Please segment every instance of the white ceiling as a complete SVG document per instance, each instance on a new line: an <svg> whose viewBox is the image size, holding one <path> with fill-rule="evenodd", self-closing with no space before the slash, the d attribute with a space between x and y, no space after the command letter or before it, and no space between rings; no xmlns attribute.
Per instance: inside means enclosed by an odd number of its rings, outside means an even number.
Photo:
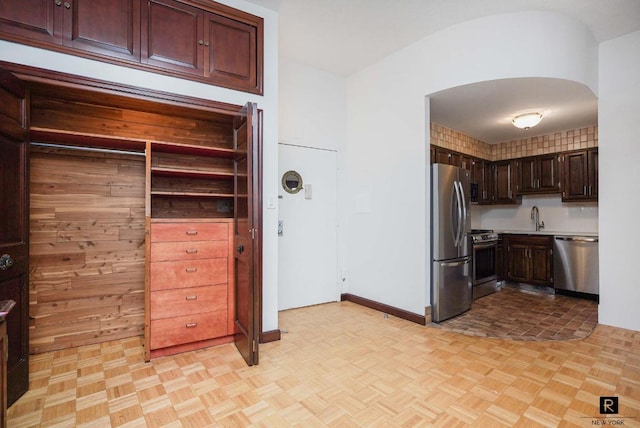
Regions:
<svg viewBox="0 0 640 428"><path fill-rule="evenodd" d="M465 21L496 14L534 10L553 11L569 15L586 24L599 43L640 29L640 0L248 0L279 12L279 55L340 75L349 76L399 49L442 29ZM470 85L441 92L432 97L432 120L487 142L492 143L574 128L597 123L597 101L589 89L571 82L551 79L511 79ZM551 110L539 125L526 134L509 124L506 118L510 113L536 108Z"/></svg>

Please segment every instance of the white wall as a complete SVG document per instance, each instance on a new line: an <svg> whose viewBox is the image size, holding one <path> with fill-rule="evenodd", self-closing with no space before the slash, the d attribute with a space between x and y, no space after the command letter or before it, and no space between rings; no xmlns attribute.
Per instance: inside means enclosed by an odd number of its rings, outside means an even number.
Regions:
<svg viewBox="0 0 640 428"><path fill-rule="evenodd" d="M579 203L562 203L560 194L553 195L528 195L522 196L522 204L513 206L507 205L492 206L472 205L471 209L472 223L472 228L479 229L492 229L500 231L535 231L535 226L531 217L531 208L536 205L539 209L540 219L545 225L543 231L550 234L558 232L579 234L584 233L598 233L598 206L597 202Z"/></svg>
<svg viewBox="0 0 640 428"><path fill-rule="evenodd" d="M289 59L281 58L279 65L279 142L289 144L337 151L338 167L338 189L344 188L344 175L345 165L347 114L346 104L347 94L346 78L305 65ZM344 192L338 192L338 220L340 232L338 236L338 265L339 273L347 269L346 255L344 239L347 226L344 211L340 208L344 203ZM348 287L348 278L344 281L342 292L346 292Z"/></svg>
<svg viewBox="0 0 640 428"><path fill-rule="evenodd" d="M419 314L424 314L424 306L430 306L429 287L430 270L429 235L430 178L428 172L428 110L425 106L425 96L450 87L486 80L517 77L547 77L573 80L588 86L597 94L597 43L584 25L566 16L547 12L528 12L487 17L450 27L397 52L374 65L350 77L348 83L348 147L346 165L347 182L345 210L349 225L346 240L348 255L351 293ZM521 44L529 47L526 51L520 49Z"/></svg>
<svg viewBox="0 0 640 428"><path fill-rule="evenodd" d="M640 304L640 285L637 255L640 238L638 223L640 216L640 198L633 189L640 181L640 142L638 126L640 122L640 32L636 32L601 44L599 77L600 81L599 112L599 147L600 261L600 290L599 323L640 331L640 317L638 309Z"/></svg>
<svg viewBox="0 0 640 428"><path fill-rule="evenodd" d="M263 190L265 199L277 195L278 183L277 158L278 114L278 43L278 17L276 12L242 0L217 0L220 2L264 18L264 96L260 96L199 83L122 67L2 41L0 41L0 60L16 63L140 87L241 105L249 101L257 103L259 108L264 110ZM263 237L264 241L263 262L263 331L278 329L277 306L277 209L268 209L264 208L263 215Z"/></svg>

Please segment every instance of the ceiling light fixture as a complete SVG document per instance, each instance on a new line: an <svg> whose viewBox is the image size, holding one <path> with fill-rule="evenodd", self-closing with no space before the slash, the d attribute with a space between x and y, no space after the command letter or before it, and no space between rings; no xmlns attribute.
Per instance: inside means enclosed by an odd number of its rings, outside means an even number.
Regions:
<svg viewBox="0 0 640 428"><path fill-rule="evenodd" d="M512 120L513 125L524 130L528 130L533 127L537 125L542 119L542 114L537 112L528 113L522 114L515 116Z"/></svg>

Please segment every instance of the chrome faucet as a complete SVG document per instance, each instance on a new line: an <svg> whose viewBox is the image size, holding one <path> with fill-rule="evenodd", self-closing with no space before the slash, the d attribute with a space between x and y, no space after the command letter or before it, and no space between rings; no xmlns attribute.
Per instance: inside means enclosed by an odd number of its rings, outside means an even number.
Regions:
<svg viewBox="0 0 640 428"><path fill-rule="evenodd" d="M540 229L544 228L544 221L540 222L539 219L539 210L537 206L533 206L531 210L531 214L530 218L535 221L535 229L536 231L540 231Z"/></svg>

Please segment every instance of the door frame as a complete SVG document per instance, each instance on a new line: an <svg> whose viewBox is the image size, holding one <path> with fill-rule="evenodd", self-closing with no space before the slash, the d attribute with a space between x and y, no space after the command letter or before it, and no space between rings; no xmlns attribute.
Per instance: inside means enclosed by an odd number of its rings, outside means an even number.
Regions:
<svg viewBox="0 0 640 428"><path fill-rule="evenodd" d="M105 94L129 98L133 106L138 102L154 103L188 109L206 114L208 112L236 116L238 112L243 106L137 87L81 76L12 63L0 60L0 68L5 69L27 85L36 85L60 91L67 88L95 93L96 95ZM262 226L263 222L262 203L263 199L262 178L263 155L262 130L262 111L258 109L257 120L257 139L254 143L254 154L257 158L253 165L259 169L253 172L256 176L258 186L255 190L254 219L258 231L254 244L255 251L254 260L254 273L253 278L256 295L254 303L254 310L258 318L258 337L263 338L262 329ZM29 110L27 106L27 129L29 129ZM270 338L274 334L270 332Z"/></svg>

